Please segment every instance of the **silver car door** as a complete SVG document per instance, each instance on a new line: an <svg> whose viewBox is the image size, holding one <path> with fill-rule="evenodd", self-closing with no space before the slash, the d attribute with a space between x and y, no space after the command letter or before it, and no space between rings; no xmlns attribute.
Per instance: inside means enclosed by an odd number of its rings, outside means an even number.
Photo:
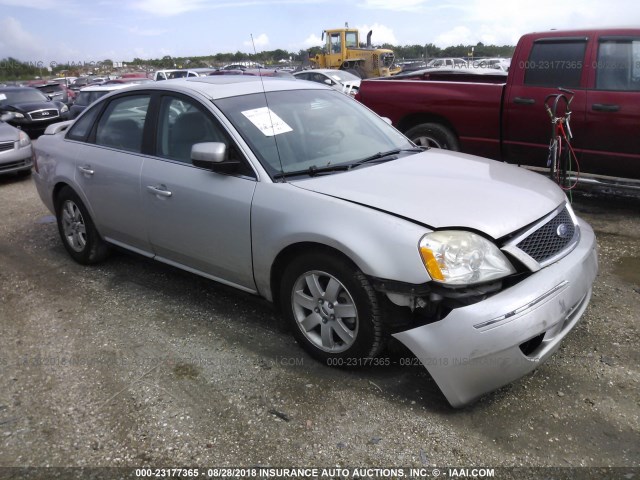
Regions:
<svg viewBox="0 0 640 480"><path fill-rule="evenodd" d="M160 102L157 130L156 158L148 158L143 165L141 180L142 203L148 224L150 242L158 260L197 272L209 277L246 290L255 291L252 269L250 223L251 203L257 181L249 175L224 175L192 166L190 158L191 146L196 143L209 142L225 142L230 152L235 152L232 142L211 114L205 111L195 100L172 96L162 96Z"/></svg>
<svg viewBox="0 0 640 480"><path fill-rule="evenodd" d="M140 173L144 160L141 150L144 126L150 99L148 94L125 95L111 100L98 122L94 141L79 143L76 152L77 165L76 180L83 191L95 218L93 219L100 233L109 241L148 255L150 250L140 199Z"/></svg>

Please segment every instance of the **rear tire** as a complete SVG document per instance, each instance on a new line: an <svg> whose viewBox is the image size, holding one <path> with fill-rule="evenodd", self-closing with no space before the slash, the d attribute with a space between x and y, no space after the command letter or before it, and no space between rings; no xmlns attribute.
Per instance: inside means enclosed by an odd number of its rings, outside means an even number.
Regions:
<svg viewBox="0 0 640 480"><path fill-rule="evenodd" d="M294 338L311 356L331 366L356 366L367 364L362 360L376 357L383 349L383 339L382 316L376 293L365 275L349 262L330 254L316 253L295 258L285 270L281 283L280 301L283 314L292 331Z"/></svg>
<svg viewBox="0 0 640 480"><path fill-rule="evenodd" d="M59 233L63 244L70 256L78 263L85 265L98 263L106 258L109 253L109 247L100 236L87 210L79 196L70 187L63 187L56 199L56 215Z"/></svg>
<svg viewBox="0 0 640 480"><path fill-rule="evenodd" d="M459 151L459 146L458 141L454 133L446 127L437 123L424 123L416 126L406 131L405 135L417 145L425 147L445 149L455 151Z"/></svg>

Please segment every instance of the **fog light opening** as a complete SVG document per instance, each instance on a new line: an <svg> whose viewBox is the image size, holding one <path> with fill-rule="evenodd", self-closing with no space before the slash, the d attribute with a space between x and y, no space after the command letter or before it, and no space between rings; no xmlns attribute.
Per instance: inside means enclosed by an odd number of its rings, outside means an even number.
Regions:
<svg viewBox="0 0 640 480"><path fill-rule="evenodd" d="M520 350L524 355L529 356L539 348L545 336L546 332L544 332L519 345Z"/></svg>

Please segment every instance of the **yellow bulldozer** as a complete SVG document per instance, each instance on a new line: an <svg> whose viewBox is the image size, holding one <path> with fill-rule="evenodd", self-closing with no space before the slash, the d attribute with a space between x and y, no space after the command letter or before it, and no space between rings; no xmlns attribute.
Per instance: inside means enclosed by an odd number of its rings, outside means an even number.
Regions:
<svg viewBox="0 0 640 480"><path fill-rule="evenodd" d="M394 66L394 54L391 50L373 48L371 44L372 30L368 34L365 48L360 46L358 29L352 29L351 28L324 30L322 36L325 43L322 53L309 58L313 68L325 68L345 70L361 78L380 77L387 77L399 72L402 68Z"/></svg>

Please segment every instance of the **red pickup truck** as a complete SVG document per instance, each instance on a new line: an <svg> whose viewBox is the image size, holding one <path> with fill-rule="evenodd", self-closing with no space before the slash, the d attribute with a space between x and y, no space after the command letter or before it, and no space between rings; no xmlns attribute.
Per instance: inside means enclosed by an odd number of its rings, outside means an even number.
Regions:
<svg viewBox="0 0 640 480"><path fill-rule="evenodd" d="M576 92L572 104L571 126L574 136L572 144L579 160L580 178L586 182L629 186L640 189L640 28L616 28L532 33L523 36L516 47L507 77L464 74L443 77L425 70L403 78L363 80L356 98L382 116L389 118L397 128L417 143L455 150L523 165L545 168L552 124L544 107L545 96L558 92L559 86Z"/></svg>

